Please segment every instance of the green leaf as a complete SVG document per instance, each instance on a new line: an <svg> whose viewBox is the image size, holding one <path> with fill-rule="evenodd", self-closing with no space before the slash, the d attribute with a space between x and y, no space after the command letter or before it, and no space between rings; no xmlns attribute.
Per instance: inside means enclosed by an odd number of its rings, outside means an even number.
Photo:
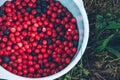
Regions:
<svg viewBox="0 0 120 80"><path fill-rule="evenodd" d="M116 29L120 28L120 23L112 22L105 28L108 29Z"/></svg>
<svg viewBox="0 0 120 80"><path fill-rule="evenodd" d="M107 39L105 39L102 45L106 47L110 41L114 36L114 34L110 35Z"/></svg>
<svg viewBox="0 0 120 80"><path fill-rule="evenodd" d="M114 36L114 34L111 35L103 41L102 46L101 44L98 48L97 46L97 51L101 51L105 49L110 41Z"/></svg>
<svg viewBox="0 0 120 80"><path fill-rule="evenodd" d="M103 45L100 46L96 48L97 52L103 51L105 48L105 46L101 46Z"/></svg>
<svg viewBox="0 0 120 80"><path fill-rule="evenodd" d="M86 69L83 69L84 74L87 76L88 76L90 72Z"/></svg>
<svg viewBox="0 0 120 80"><path fill-rule="evenodd" d="M110 18L111 16L110 12L109 14L108 12L106 15L107 18Z"/></svg>
<svg viewBox="0 0 120 80"><path fill-rule="evenodd" d="M98 24L97 22L95 26L99 29L101 29L105 28L106 24L106 22L99 22Z"/></svg>
<svg viewBox="0 0 120 80"><path fill-rule="evenodd" d="M69 80L71 77L70 73L67 73L65 77L65 78Z"/></svg>
<svg viewBox="0 0 120 80"><path fill-rule="evenodd" d="M101 22L103 21L103 16L99 15L97 15L97 19Z"/></svg>
<svg viewBox="0 0 120 80"><path fill-rule="evenodd" d="M120 52L117 50L110 47L106 47L106 48L108 51L113 53L116 57L120 58Z"/></svg>
<svg viewBox="0 0 120 80"><path fill-rule="evenodd" d="M69 80L66 78L64 78L64 80Z"/></svg>

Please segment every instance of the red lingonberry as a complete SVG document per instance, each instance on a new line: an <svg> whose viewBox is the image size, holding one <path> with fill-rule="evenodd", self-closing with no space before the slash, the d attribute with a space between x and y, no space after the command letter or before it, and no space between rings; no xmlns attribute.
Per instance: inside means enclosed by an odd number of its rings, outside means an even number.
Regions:
<svg viewBox="0 0 120 80"><path fill-rule="evenodd" d="M34 73L35 69L32 67L30 67L29 70L30 73Z"/></svg>
<svg viewBox="0 0 120 80"><path fill-rule="evenodd" d="M33 62L32 61L28 61L28 65L33 65Z"/></svg>
<svg viewBox="0 0 120 80"><path fill-rule="evenodd" d="M18 58L17 61L19 63L23 62L22 61L22 58Z"/></svg>
<svg viewBox="0 0 120 80"><path fill-rule="evenodd" d="M76 18L72 18L71 21L73 23L77 22L76 21Z"/></svg>
<svg viewBox="0 0 120 80"><path fill-rule="evenodd" d="M39 69L39 64L35 64L35 69Z"/></svg>
<svg viewBox="0 0 120 80"><path fill-rule="evenodd" d="M14 69L13 72L15 74L17 74L18 71Z"/></svg>
<svg viewBox="0 0 120 80"><path fill-rule="evenodd" d="M77 50L76 46L75 48L74 46L72 49L73 52L76 52Z"/></svg>
<svg viewBox="0 0 120 80"><path fill-rule="evenodd" d="M70 58L66 58L65 60L68 65L70 62Z"/></svg>
<svg viewBox="0 0 120 80"><path fill-rule="evenodd" d="M44 58L48 58L48 54L47 53L43 55Z"/></svg>
<svg viewBox="0 0 120 80"><path fill-rule="evenodd" d="M28 74L28 70L26 69L24 70L23 71L24 76L25 75Z"/></svg>

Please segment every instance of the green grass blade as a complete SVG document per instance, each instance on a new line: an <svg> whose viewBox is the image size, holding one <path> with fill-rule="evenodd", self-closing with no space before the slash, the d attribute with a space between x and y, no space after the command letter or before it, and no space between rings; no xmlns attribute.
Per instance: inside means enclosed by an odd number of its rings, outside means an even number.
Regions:
<svg viewBox="0 0 120 80"><path fill-rule="evenodd" d="M114 36L114 34L111 35L103 41L102 46L101 44L98 48L97 46L97 51L101 51L105 49L110 41Z"/></svg>
<svg viewBox="0 0 120 80"><path fill-rule="evenodd" d="M114 36L114 34L111 35L107 38L105 39L102 45L105 46L107 46L110 41Z"/></svg>
<svg viewBox="0 0 120 80"><path fill-rule="evenodd" d="M107 29L119 29L120 27L120 23L117 23L113 22L109 24L106 28Z"/></svg>
<svg viewBox="0 0 120 80"><path fill-rule="evenodd" d="M109 52L113 52L111 53L113 54L117 57L120 58L120 52L117 50L110 47L106 47L106 48Z"/></svg>
<svg viewBox="0 0 120 80"><path fill-rule="evenodd" d="M97 15L97 19L101 22L102 22L104 18L103 17L102 15Z"/></svg>

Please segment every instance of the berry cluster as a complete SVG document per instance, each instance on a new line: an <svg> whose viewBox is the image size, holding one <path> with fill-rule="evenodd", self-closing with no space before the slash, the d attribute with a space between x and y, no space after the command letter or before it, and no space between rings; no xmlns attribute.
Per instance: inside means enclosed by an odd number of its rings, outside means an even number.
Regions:
<svg viewBox="0 0 120 80"><path fill-rule="evenodd" d="M10 2L11 1L6 1L4 5L0 7L0 65L9 71L15 74L26 77L33 77L31 78L43 77L57 73L69 64L74 56L77 50L79 35L78 29L76 24L76 20L72 15L59 1L51 0L13 0Z"/></svg>

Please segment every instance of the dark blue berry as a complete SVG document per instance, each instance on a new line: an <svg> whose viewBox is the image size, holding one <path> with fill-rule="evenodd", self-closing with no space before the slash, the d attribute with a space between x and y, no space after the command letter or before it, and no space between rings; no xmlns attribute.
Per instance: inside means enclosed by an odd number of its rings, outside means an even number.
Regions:
<svg viewBox="0 0 120 80"><path fill-rule="evenodd" d="M46 16L49 21L51 20L51 16L49 15Z"/></svg>
<svg viewBox="0 0 120 80"><path fill-rule="evenodd" d="M42 10L42 8L39 4L36 8L37 14L41 14Z"/></svg>
<svg viewBox="0 0 120 80"><path fill-rule="evenodd" d="M30 7L26 7L26 10L27 12L31 12L32 9Z"/></svg>
<svg viewBox="0 0 120 80"><path fill-rule="evenodd" d="M31 53L32 56L36 56L36 54L33 50Z"/></svg>
<svg viewBox="0 0 120 80"><path fill-rule="evenodd" d="M3 16L4 15L4 11L2 10L0 10L0 16Z"/></svg>
<svg viewBox="0 0 120 80"><path fill-rule="evenodd" d="M63 25L61 28L63 32L66 32L67 30Z"/></svg>
<svg viewBox="0 0 120 80"><path fill-rule="evenodd" d="M59 24L55 22L54 25L55 30L57 28Z"/></svg>
<svg viewBox="0 0 120 80"><path fill-rule="evenodd" d="M43 0L37 0L36 3L37 5L41 5L42 1Z"/></svg>
<svg viewBox="0 0 120 80"><path fill-rule="evenodd" d="M61 14L59 12L57 15L57 18L61 19Z"/></svg>
<svg viewBox="0 0 120 80"><path fill-rule="evenodd" d="M38 72L38 70L35 70L34 74L37 74Z"/></svg>
<svg viewBox="0 0 120 80"><path fill-rule="evenodd" d="M30 39L30 37L29 36L25 36L24 39L25 41L26 39L26 41Z"/></svg>
<svg viewBox="0 0 120 80"><path fill-rule="evenodd" d="M65 17L66 15L65 11L64 13L63 11L61 14L62 17Z"/></svg>
<svg viewBox="0 0 120 80"><path fill-rule="evenodd" d="M3 31L3 34L7 36L10 34L10 30L8 29L7 29Z"/></svg>
<svg viewBox="0 0 120 80"><path fill-rule="evenodd" d="M4 56L2 59L4 63L8 63L10 59L8 56Z"/></svg>
<svg viewBox="0 0 120 80"><path fill-rule="evenodd" d="M58 18L62 20L66 15L66 13L64 12L60 13L58 13L57 15L57 19Z"/></svg>
<svg viewBox="0 0 120 80"><path fill-rule="evenodd" d="M43 7L42 10L43 13L46 13L47 12L47 8L45 7Z"/></svg>
<svg viewBox="0 0 120 80"><path fill-rule="evenodd" d="M42 27L38 27L37 30L38 33L41 33L42 31Z"/></svg>
<svg viewBox="0 0 120 80"><path fill-rule="evenodd" d="M12 44L11 47L14 48L15 44Z"/></svg>
<svg viewBox="0 0 120 80"><path fill-rule="evenodd" d="M28 29L23 28L22 31L28 32Z"/></svg>
<svg viewBox="0 0 120 80"><path fill-rule="evenodd" d="M48 61L52 61L53 60L52 55L49 55L48 57Z"/></svg>
<svg viewBox="0 0 120 80"><path fill-rule="evenodd" d="M35 16L35 17L40 16L42 15L39 13L38 12Z"/></svg>
<svg viewBox="0 0 120 80"><path fill-rule="evenodd" d="M62 38L59 34L56 38L58 39L58 40Z"/></svg>
<svg viewBox="0 0 120 80"><path fill-rule="evenodd" d="M40 68L43 69L45 68L45 66L42 62L42 64L40 64Z"/></svg>
<svg viewBox="0 0 120 80"><path fill-rule="evenodd" d="M42 44L42 39L40 39L39 41L38 39L38 44Z"/></svg>
<svg viewBox="0 0 120 80"><path fill-rule="evenodd" d="M40 14L42 12L41 9L37 9L37 14Z"/></svg>
<svg viewBox="0 0 120 80"><path fill-rule="evenodd" d="M56 67L55 65L56 68L60 66L60 64L56 62L55 63Z"/></svg>
<svg viewBox="0 0 120 80"><path fill-rule="evenodd" d="M52 40L53 39L49 38L47 40L48 45L51 44L52 44Z"/></svg>
<svg viewBox="0 0 120 80"><path fill-rule="evenodd" d="M66 40L65 39L63 36L59 35L55 38L62 41Z"/></svg>
<svg viewBox="0 0 120 80"><path fill-rule="evenodd" d="M44 7L47 7L48 3L49 2L43 1L41 5Z"/></svg>

